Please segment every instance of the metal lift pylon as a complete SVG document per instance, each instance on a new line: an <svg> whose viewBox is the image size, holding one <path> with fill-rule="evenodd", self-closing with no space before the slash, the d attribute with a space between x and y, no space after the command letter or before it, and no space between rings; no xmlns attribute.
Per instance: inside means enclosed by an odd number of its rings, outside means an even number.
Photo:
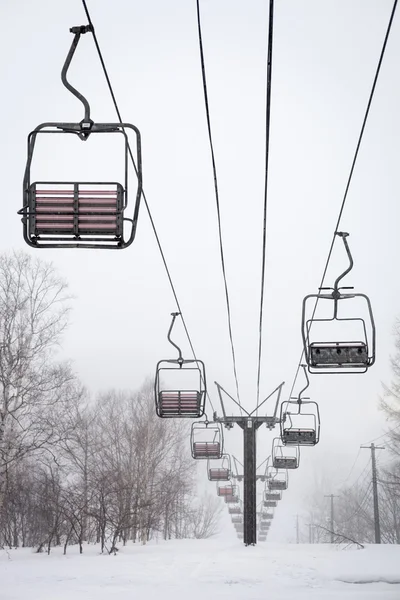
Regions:
<svg viewBox="0 0 400 600"><path fill-rule="evenodd" d="M215 382L218 391L223 417L218 417L216 411L214 414L214 421L222 423L226 428L231 429L236 423L243 431L243 450L244 454L243 463L243 479L244 487L243 500L244 526L243 541L246 546L257 544L257 534L256 527L257 521L256 488L257 472L256 461L256 433L260 426L265 424L268 429L272 430L280 421L277 415L281 393L284 383L283 382L272 392L250 413L241 406L222 386ZM228 416L226 413L222 395L222 391L240 408L244 415L236 416ZM278 393L273 416L259 416L258 412L262 405L273 396L276 392Z"/></svg>

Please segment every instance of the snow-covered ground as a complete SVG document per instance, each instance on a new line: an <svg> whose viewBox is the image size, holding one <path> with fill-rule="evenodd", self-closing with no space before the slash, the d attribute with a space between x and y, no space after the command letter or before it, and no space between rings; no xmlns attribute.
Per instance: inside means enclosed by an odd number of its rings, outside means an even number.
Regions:
<svg viewBox="0 0 400 600"><path fill-rule="evenodd" d="M149 544L145 546L133 545L120 549L117 555L100 555L97 546L84 546L84 555L78 555L78 547L70 547L65 557L60 548L52 549L51 555L33 553L30 549L0 550L0 600L111 600L115 598L153 600L217 600L227 598L231 600L400 600L400 547L384 545L367 547L363 550L345 549L327 545L300 545L261 543L254 547L246 548L238 542L216 540L182 540Z"/></svg>

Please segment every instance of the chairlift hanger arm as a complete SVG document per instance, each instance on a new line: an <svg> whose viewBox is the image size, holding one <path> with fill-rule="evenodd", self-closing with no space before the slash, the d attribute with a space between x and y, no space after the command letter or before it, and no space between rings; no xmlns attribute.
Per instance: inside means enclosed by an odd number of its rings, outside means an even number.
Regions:
<svg viewBox="0 0 400 600"><path fill-rule="evenodd" d="M304 388L299 392L298 399L298 403L301 404L302 400L303 400L302 395L308 388L310 384L308 375L307 370L307 365L303 364L300 366L304 369L303 370L306 380L306 384Z"/></svg>
<svg viewBox="0 0 400 600"><path fill-rule="evenodd" d="M71 27L70 32L74 34L74 38L73 40L61 73L61 79L63 84L77 99L81 101L84 107L84 118L81 124L83 129L81 139L86 140L90 134L90 130L93 124L90 118L90 105L86 98L75 88L67 81L67 74L70 64L75 52L80 39L81 35L89 32L93 33L93 25L87 25L85 26Z"/></svg>
<svg viewBox="0 0 400 600"><path fill-rule="evenodd" d="M345 248L349 261L349 265L347 269L335 280L334 287L334 294L340 294L339 289L339 282L352 270L353 266L353 260L347 240L349 233L345 232L335 232L336 235L342 238Z"/></svg>
<svg viewBox="0 0 400 600"><path fill-rule="evenodd" d="M179 312L173 312L172 314L171 312L172 319L170 327L167 336L168 341L178 350L179 355L178 362L182 365L183 361L182 352L179 346L173 342L170 336L171 336L172 331L177 315L178 317L181 313Z"/></svg>

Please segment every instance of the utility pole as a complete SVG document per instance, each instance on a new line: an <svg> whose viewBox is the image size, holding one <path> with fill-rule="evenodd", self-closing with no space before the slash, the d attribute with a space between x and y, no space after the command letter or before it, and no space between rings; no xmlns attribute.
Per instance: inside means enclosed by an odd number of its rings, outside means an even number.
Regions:
<svg viewBox="0 0 400 600"><path fill-rule="evenodd" d="M243 431L243 506L243 513L244 535L243 540L245 545L255 545L257 541L257 536L256 527L257 523L256 470L256 433L259 427L264 423L271 431L280 421L277 415L278 407L281 393L284 382L277 387L271 394L250 413L245 409L215 381L219 395L223 416L219 417L214 412L214 421L222 423L226 428L231 429L236 423ZM262 416L254 415L265 402L278 391L274 412L272 416ZM239 416L228 416L226 413L221 392L224 392L240 409L243 414Z"/></svg>
<svg viewBox="0 0 400 600"><path fill-rule="evenodd" d="M299 516L297 513L296 518L296 543L299 544Z"/></svg>
<svg viewBox="0 0 400 600"><path fill-rule="evenodd" d="M323 496L329 498L330 498L331 502L330 515L330 522L331 542L333 545L334 541L334 498L339 496L333 495L335 494L332 494L328 495Z"/></svg>
<svg viewBox="0 0 400 600"><path fill-rule="evenodd" d="M383 447L378 447L373 443L369 446L360 446L360 448L366 448L371 450L372 474L373 498L374 517L375 539L375 544L380 544L381 542L380 520L379 511L378 495L377 478L376 457L374 452L378 449L386 449Z"/></svg>

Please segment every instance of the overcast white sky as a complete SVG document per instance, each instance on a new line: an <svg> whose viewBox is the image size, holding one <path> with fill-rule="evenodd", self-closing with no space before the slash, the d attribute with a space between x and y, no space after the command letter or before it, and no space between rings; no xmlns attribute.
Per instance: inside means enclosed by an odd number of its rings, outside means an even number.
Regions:
<svg viewBox="0 0 400 600"><path fill-rule="evenodd" d="M275 11L266 295L261 390L265 396L284 379L288 394L301 350L300 323L302 297L318 289L392 5L392 0L277 0ZM53 262L67 280L76 299L62 354L71 358L81 379L93 393L109 388L135 389L153 373L158 360L172 356L166 337L171 311L176 309L146 212L142 205L136 241L127 251L33 250L24 245L18 211L21 206L27 134L43 121L81 121L81 104L61 85L60 72L72 39L69 27L86 23L80 1L2 0L1 9L0 65L2 130L0 153L3 193L1 250L21 249ZM218 246L216 212L203 100L197 36L195 0L90 1L89 8L124 120L135 124L142 133L144 187L198 357L205 361L212 400L218 405L213 383L217 379L231 394L235 392ZM400 135L398 58L400 49L400 18L396 16L341 226L349 232L355 267L344 283L371 296L377 327L377 362L366 376L312 376L310 396L320 403L322 423L320 446L302 451L302 468L290 477L290 488L280 509L281 521L302 509L302 499L316 480L329 473L325 493L333 492L346 476L361 444L381 434L386 424L377 407L383 381L390 381L389 357L393 350L393 325L400 312L399 238L399 145ZM258 319L260 284L265 134L265 86L268 1L201 0L203 29L212 122L221 195L222 221L240 388L244 406L250 410L255 404ZM90 35L83 37L71 67L70 81L90 99L94 121L112 121L116 118ZM36 164L50 180L55 172L73 173L78 165L71 149L60 140ZM330 285L346 263L342 249L337 245L326 282ZM268 454L273 435L261 429L258 436L259 462ZM227 434L227 450L241 456L241 440L239 431ZM112 145L108 157L99 167L99 178L105 169L119 170ZM182 331L175 332L188 357L189 349ZM363 451L354 475L366 464L368 453Z"/></svg>

